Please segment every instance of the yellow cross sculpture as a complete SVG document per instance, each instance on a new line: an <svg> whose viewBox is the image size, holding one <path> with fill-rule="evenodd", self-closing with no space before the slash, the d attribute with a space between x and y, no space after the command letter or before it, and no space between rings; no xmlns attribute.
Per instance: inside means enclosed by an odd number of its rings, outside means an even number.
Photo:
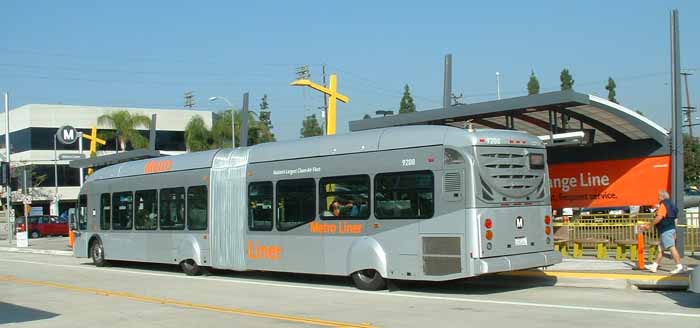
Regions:
<svg viewBox="0 0 700 328"><path fill-rule="evenodd" d="M97 136L97 131L96 127L92 127L91 134L87 135L88 134L83 134L83 137L91 141L90 144L90 157L96 157L97 143L103 145L107 144L105 140L101 139ZM92 174L94 170L91 166L89 169L88 167L88 175Z"/></svg>
<svg viewBox="0 0 700 328"><path fill-rule="evenodd" d="M329 96L328 103L327 131L326 135L334 135L336 132L336 100L339 100L345 103L348 103L350 99L337 91L337 74L331 74L330 79L329 88L315 83L307 79L300 79L292 82L291 86L307 86L319 91Z"/></svg>

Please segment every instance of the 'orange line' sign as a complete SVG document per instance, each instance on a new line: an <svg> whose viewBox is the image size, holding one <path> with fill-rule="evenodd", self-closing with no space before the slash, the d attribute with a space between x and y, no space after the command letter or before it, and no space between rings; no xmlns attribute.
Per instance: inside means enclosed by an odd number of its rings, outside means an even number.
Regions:
<svg viewBox="0 0 700 328"><path fill-rule="evenodd" d="M652 205L658 203L658 190L669 190L671 182L670 172L671 156L660 156L659 157L637 158L621 160L598 161L558 164L553 164L549 166L552 208L577 207L608 207L638 205Z"/></svg>
<svg viewBox="0 0 700 328"><path fill-rule="evenodd" d="M172 164L173 164L172 160L152 160L147 162L144 168L144 172L147 174L153 173L166 172L170 171L172 168Z"/></svg>

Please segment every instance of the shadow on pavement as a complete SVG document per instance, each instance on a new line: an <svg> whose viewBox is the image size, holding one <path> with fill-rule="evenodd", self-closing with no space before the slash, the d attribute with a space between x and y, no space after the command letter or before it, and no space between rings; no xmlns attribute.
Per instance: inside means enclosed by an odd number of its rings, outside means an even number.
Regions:
<svg viewBox="0 0 700 328"><path fill-rule="evenodd" d="M507 276L495 274L440 282L434 281L411 281L393 280L388 283L388 292L403 291L431 293L457 295L479 295L492 294L524 289L551 286L555 285L557 278L549 276L523 277ZM209 268L208 276L272 282L304 284L315 287L342 287L355 288L351 278L344 276L338 276L280 272L260 271L237 271L214 269ZM184 275L178 265L117 261L110 261L111 267L148 271L158 271L162 273L174 273ZM82 265L94 265L86 262Z"/></svg>
<svg viewBox="0 0 700 328"><path fill-rule="evenodd" d="M688 308L696 308L694 309L700 308L700 295L687 291L652 291L662 295L674 301L677 305Z"/></svg>
<svg viewBox="0 0 700 328"><path fill-rule="evenodd" d="M39 310L27 307L20 306L2 302L0 302L0 313L3 315L0 315L0 325L4 324L13 323L19 323L40 320L49 319L58 316L58 314Z"/></svg>

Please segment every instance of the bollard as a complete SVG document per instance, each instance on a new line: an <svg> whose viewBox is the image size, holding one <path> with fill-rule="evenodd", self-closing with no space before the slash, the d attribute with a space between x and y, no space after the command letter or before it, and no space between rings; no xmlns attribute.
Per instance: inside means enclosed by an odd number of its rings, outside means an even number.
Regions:
<svg viewBox="0 0 700 328"><path fill-rule="evenodd" d="M700 294L700 267L696 266L695 267L689 268L688 267L689 275L689 291Z"/></svg>
<svg viewBox="0 0 700 328"><path fill-rule="evenodd" d="M637 235L638 251L638 266L639 270L644 270L645 268L645 259L644 255L645 249L645 244L643 232L642 233L641 229L637 229L638 233Z"/></svg>
<svg viewBox="0 0 700 328"><path fill-rule="evenodd" d="M69 245L72 249L73 248L75 239L75 235L72 229L71 231L70 229L69 234Z"/></svg>

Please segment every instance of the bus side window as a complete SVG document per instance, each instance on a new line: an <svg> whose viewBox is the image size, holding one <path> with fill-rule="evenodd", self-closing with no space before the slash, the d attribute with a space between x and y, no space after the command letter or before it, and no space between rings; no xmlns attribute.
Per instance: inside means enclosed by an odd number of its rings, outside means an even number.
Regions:
<svg viewBox="0 0 700 328"><path fill-rule="evenodd" d="M133 193L129 191L129 192L112 193L112 211L113 215L112 222L112 230L131 230L133 225Z"/></svg>
<svg viewBox="0 0 700 328"><path fill-rule="evenodd" d="M190 187L189 186L187 194L187 224L188 230L206 230L208 221L208 195L206 185Z"/></svg>
<svg viewBox="0 0 700 328"><path fill-rule="evenodd" d="M375 177L375 216L379 219L419 219L432 217L434 212L434 177L432 171L417 171L415 172L402 172L377 174Z"/></svg>
<svg viewBox="0 0 700 328"><path fill-rule="evenodd" d="M280 231L287 231L315 220L316 212L316 192L315 194L316 184L315 180L311 178L306 179L284 180L277 182L276 194L277 196L277 229Z"/></svg>
<svg viewBox="0 0 700 328"><path fill-rule="evenodd" d="M326 177L319 180L319 213L323 219L367 219L370 215L369 205L370 183L370 179L368 175L358 175L354 176Z"/></svg>
<svg viewBox="0 0 700 328"><path fill-rule="evenodd" d="M249 184L248 191L248 227L250 231L271 231L273 226L273 211L272 207L273 201L273 187L272 182L253 182Z"/></svg>
<svg viewBox="0 0 700 328"><path fill-rule="evenodd" d="M154 188L153 190L143 190L135 192L135 201L136 205L135 210L135 230L157 230L157 216L158 212L157 203L157 192Z"/></svg>
<svg viewBox="0 0 700 328"><path fill-rule="evenodd" d="M100 222L100 230L110 230L111 210L111 196L109 193L105 193L101 195L100 200L101 204L100 205L101 209Z"/></svg>
<svg viewBox="0 0 700 328"><path fill-rule="evenodd" d="M160 209L159 213L160 217L160 230L184 230L185 226L185 187L180 187L176 188L160 189Z"/></svg>

